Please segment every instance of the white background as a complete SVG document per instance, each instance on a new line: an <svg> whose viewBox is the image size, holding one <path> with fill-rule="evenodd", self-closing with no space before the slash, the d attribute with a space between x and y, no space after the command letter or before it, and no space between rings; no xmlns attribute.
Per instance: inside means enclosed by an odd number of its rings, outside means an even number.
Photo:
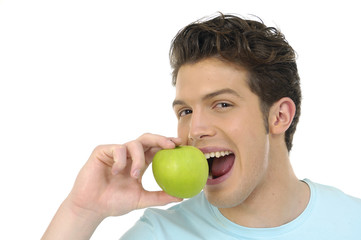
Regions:
<svg viewBox="0 0 361 240"><path fill-rule="evenodd" d="M299 178L309 178L314 181L335 186L352 195L361 197L360 150L360 61L361 49L359 5L354 1L255 1L194 1L178 1L58 0L7 1L0 0L0 189L0 239L39 239L43 233L59 205L68 193L78 172L96 145L110 143L122 143L134 139L146 131L176 137L176 120L171 107L175 89L171 85L171 72L168 61L168 53L171 40L178 30L193 21L216 12L237 13L250 18L252 13L262 18L267 25L279 27L298 54L299 72L302 80L303 96L302 115L295 137L291 160ZM92 239L116 239L136 221L143 211L139 210L126 216L106 219L98 228ZM147 171L143 181L147 189L158 189L151 175L151 171Z"/></svg>

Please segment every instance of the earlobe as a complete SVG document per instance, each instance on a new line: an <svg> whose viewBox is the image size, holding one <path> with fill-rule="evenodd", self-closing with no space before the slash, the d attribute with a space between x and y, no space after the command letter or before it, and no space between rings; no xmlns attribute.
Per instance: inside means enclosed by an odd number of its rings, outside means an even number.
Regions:
<svg viewBox="0 0 361 240"><path fill-rule="evenodd" d="M269 123L270 133L275 134L281 134L287 131L287 130L291 124L295 115L296 108L294 103L291 98L285 97L274 103L270 110L270 114Z"/></svg>

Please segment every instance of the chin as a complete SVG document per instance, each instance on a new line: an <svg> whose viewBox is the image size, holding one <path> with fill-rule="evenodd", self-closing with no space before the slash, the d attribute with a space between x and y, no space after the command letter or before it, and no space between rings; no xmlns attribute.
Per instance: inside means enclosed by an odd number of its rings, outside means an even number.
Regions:
<svg viewBox="0 0 361 240"><path fill-rule="evenodd" d="M209 203L218 208L231 208L241 204L245 199L246 197L241 196L244 194L235 192L236 191L227 194L221 191L216 192L214 191L209 191L206 189L204 189L205 196L207 199Z"/></svg>

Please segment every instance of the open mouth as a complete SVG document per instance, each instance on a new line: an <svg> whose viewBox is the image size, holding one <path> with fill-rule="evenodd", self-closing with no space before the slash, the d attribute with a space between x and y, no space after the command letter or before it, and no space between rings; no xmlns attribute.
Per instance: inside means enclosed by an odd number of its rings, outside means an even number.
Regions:
<svg viewBox="0 0 361 240"><path fill-rule="evenodd" d="M208 182L212 182L212 180L221 178L227 174L231 170L234 163L235 157L235 155L230 151L221 151L219 152L215 152L205 153L205 156L208 162L209 167L209 171Z"/></svg>

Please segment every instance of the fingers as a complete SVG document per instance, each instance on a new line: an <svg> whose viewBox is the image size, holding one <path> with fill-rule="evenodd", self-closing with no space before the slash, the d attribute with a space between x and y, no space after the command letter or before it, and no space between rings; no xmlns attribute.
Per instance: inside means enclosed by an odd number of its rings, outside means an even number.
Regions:
<svg viewBox="0 0 361 240"><path fill-rule="evenodd" d="M181 140L178 138L170 138L158 135L150 134L144 134L137 139L129 142L123 145L108 145L98 146L95 151L96 153L96 157L107 165L112 167L111 171L114 176L125 170L129 171L130 176L136 179L140 177L144 172L147 166L150 164L151 160L155 153L161 149L168 149L173 148L181 143Z"/></svg>
<svg viewBox="0 0 361 240"><path fill-rule="evenodd" d="M139 178L145 170L146 166L150 163L151 159L154 155L154 153L160 149L167 149L174 148L180 141L180 139L174 138L168 138L163 136L152 134L144 134L137 139L137 140L126 143L127 149L132 161L131 172L131 176L135 178Z"/></svg>
<svg viewBox="0 0 361 240"><path fill-rule="evenodd" d="M118 146L114 146L112 150L114 163L112 167L112 174L115 175L116 175L126 167L127 163L127 152L125 146L120 145Z"/></svg>
<svg viewBox="0 0 361 240"><path fill-rule="evenodd" d="M132 161L132 163L130 173L133 178L139 178L141 174L141 172L145 167L145 162L144 149L142 144L138 141L133 141L126 144L128 152Z"/></svg>
<svg viewBox="0 0 361 240"><path fill-rule="evenodd" d="M145 134L144 134L137 139L137 141L141 142L143 146L147 149L151 147L159 147L163 149L168 149L173 148L181 143L181 139L179 138L172 138L166 137L159 135L151 134L147 133Z"/></svg>

